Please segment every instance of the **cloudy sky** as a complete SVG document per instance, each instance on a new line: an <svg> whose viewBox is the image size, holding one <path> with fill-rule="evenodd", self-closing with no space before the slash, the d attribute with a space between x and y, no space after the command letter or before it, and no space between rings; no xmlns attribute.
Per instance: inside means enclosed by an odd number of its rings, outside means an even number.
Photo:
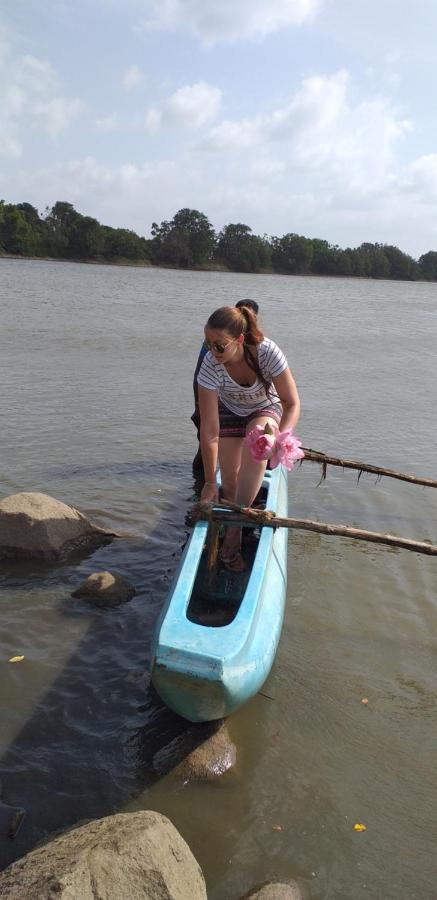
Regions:
<svg viewBox="0 0 437 900"><path fill-rule="evenodd" d="M258 234L281 235L290 231L352 247L366 240L395 244L415 257L437 246L437 129L435 96L437 77L437 0L181 0L2 0L0 7L0 197L10 202L31 201L41 212L58 199L71 201L78 210L108 225L127 227L148 236L152 221L170 218L180 207L189 206L205 213L217 229L230 222L245 222Z"/></svg>

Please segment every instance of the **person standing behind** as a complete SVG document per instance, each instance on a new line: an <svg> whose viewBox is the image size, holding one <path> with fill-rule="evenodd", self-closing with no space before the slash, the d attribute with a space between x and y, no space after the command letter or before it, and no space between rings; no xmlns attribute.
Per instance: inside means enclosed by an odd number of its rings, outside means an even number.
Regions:
<svg viewBox="0 0 437 900"><path fill-rule="evenodd" d="M197 379L204 357L208 351L204 341L200 350L193 378L193 389L195 405L195 410L191 417L191 419L197 430L197 437L199 444L197 452L193 460L192 466L194 475L200 479L204 479L204 473L202 455L200 445L200 415L198 393L198 384ZM235 305L236 308L249 307L258 315L259 309L259 305L256 301L249 299L239 300Z"/></svg>

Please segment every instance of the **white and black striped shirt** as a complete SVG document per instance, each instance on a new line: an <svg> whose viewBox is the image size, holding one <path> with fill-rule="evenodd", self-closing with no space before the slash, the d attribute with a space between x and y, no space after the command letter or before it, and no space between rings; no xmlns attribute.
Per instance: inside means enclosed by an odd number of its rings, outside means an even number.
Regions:
<svg viewBox="0 0 437 900"><path fill-rule="evenodd" d="M224 365L216 360L211 352L207 352L204 358L197 377L198 386L217 392L220 400L228 409L240 416L250 415L254 410L261 410L279 402L279 397L272 383L270 390L270 400L266 393L265 388L258 377L253 385L247 386L240 385L231 378ZM281 350L272 340L266 338L256 346L258 361L262 373L266 380L270 382L285 371L288 366L287 360Z"/></svg>

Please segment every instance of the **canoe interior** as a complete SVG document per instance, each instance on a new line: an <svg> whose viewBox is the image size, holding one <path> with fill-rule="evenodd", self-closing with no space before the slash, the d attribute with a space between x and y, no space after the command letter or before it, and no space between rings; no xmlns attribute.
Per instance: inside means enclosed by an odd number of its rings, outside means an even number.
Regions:
<svg viewBox="0 0 437 900"><path fill-rule="evenodd" d="M260 528L243 528L242 543L242 553L246 566L246 570L242 572L233 572L226 568L218 559L217 564L212 571L208 571L207 564L207 547L204 548L187 610L187 617L190 622L207 627L222 627L231 623L237 614L244 596L253 565L260 537ZM262 487L253 505L264 510L267 498L267 489Z"/></svg>

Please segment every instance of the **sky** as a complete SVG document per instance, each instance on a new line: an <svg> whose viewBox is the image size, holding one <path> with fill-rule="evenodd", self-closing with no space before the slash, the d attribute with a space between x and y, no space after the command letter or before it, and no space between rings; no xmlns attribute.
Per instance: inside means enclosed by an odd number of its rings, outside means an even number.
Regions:
<svg viewBox="0 0 437 900"><path fill-rule="evenodd" d="M437 0L185 0L0 0L0 200L32 203L42 213L59 199L71 202L78 211L114 227L125 227L149 237L152 222L171 218L183 206L203 211L217 231L228 223L245 223L259 235L280 236L289 232L325 239L342 247L354 247L365 241L393 244L415 257L437 248L437 121L435 91L437 80Z"/></svg>

